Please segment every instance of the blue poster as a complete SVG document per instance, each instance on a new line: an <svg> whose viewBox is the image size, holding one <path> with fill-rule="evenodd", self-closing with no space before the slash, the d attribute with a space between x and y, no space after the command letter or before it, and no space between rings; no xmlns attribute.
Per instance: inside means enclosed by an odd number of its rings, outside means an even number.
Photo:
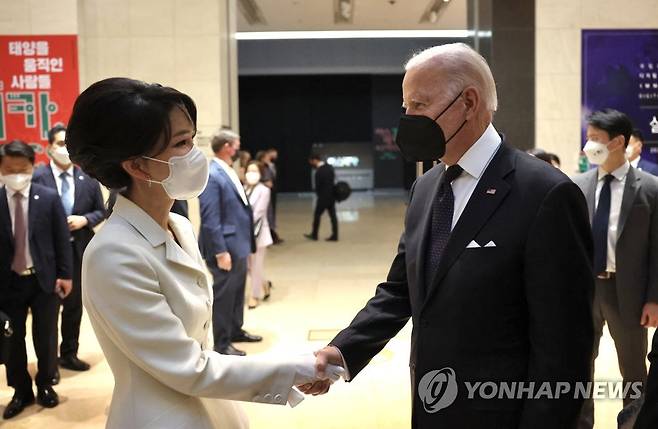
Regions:
<svg viewBox="0 0 658 429"><path fill-rule="evenodd" d="M656 163L658 151L658 30L582 30L582 99L583 145L585 140L586 118L591 112L605 108L614 108L627 114L634 123L634 127L640 129L646 140L642 156Z"/></svg>

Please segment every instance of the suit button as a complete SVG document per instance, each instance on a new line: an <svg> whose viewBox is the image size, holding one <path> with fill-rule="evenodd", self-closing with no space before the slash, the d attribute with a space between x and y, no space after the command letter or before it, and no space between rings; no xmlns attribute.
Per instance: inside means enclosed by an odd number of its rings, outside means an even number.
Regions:
<svg viewBox="0 0 658 429"><path fill-rule="evenodd" d="M207 306L210 308L212 308L212 302L209 298L206 302Z"/></svg>
<svg viewBox="0 0 658 429"><path fill-rule="evenodd" d="M200 276L197 280L197 284L199 287L203 287L205 286L203 280L202 276L201 278Z"/></svg>
<svg viewBox="0 0 658 429"><path fill-rule="evenodd" d="M270 402L272 399L272 395L268 393L264 395L264 399L266 402Z"/></svg>
<svg viewBox="0 0 658 429"><path fill-rule="evenodd" d="M282 403L282 398L280 394L277 394L274 398L275 403Z"/></svg>
<svg viewBox="0 0 658 429"><path fill-rule="evenodd" d="M209 321L206 321L204 324L204 330L207 330L209 326Z"/></svg>

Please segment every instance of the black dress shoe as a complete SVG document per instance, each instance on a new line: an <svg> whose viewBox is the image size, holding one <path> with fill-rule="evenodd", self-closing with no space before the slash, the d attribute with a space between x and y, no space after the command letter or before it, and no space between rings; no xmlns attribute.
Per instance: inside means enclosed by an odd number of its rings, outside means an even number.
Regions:
<svg viewBox="0 0 658 429"><path fill-rule="evenodd" d="M318 240L317 236L313 236L312 234L304 234L304 237L308 239L313 241L317 241Z"/></svg>
<svg viewBox="0 0 658 429"><path fill-rule="evenodd" d="M59 370L57 370L51 381L51 385L54 386L59 384L61 378Z"/></svg>
<svg viewBox="0 0 658 429"><path fill-rule="evenodd" d="M230 345L224 349L219 351L220 354L228 355L241 356L246 356L246 352L243 351L235 348L234 346Z"/></svg>
<svg viewBox="0 0 658 429"><path fill-rule="evenodd" d="M10 402L5 409L3 415L3 419L10 419L16 416L22 412L26 407L35 403L35 399L33 393L29 391L29 394L24 395L16 393Z"/></svg>
<svg viewBox="0 0 658 429"><path fill-rule="evenodd" d="M331 242L336 242L338 241L338 237L332 236L330 237L329 237L324 241Z"/></svg>
<svg viewBox="0 0 658 429"><path fill-rule="evenodd" d="M263 336L249 334L248 332L244 331L242 331L242 332L235 336L231 339L231 342L237 343L238 342L245 342L250 343L259 342L263 340Z"/></svg>
<svg viewBox="0 0 658 429"><path fill-rule="evenodd" d="M87 363L77 358L77 356L68 356L70 357L59 358L59 365L63 368L68 369L74 371L80 371L78 372L86 371L90 369L90 365Z"/></svg>
<svg viewBox="0 0 658 429"><path fill-rule="evenodd" d="M56 407L59 403L59 398L57 393L50 386L38 388L37 397L37 404L38 404L45 408L52 408Z"/></svg>

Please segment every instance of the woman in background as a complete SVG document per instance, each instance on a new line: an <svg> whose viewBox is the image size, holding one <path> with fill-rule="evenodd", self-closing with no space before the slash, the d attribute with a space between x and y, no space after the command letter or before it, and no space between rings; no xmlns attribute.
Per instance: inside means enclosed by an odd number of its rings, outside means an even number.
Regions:
<svg viewBox="0 0 658 429"><path fill-rule="evenodd" d="M246 180L246 185L245 190L253 211L254 225L254 232L256 239L256 253L250 255L248 261L248 266L251 283L251 293L248 300L248 309L254 309L259 305L260 301L268 299L270 295L271 283L265 279L264 272L264 264L267 247L273 244L268 219L268 210L270 206L271 190L261 182L265 165L259 162L253 162L248 165L245 176Z"/></svg>
<svg viewBox="0 0 658 429"><path fill-rule="evenodd" d="M234 400L295 405L301 399L293 387L317 378L314 370L315 358L312 354L287 359L227 356L214 352L211 344L212 292L191 224L186 218L169 212L174 201L195 198L204 190L208 179L208 160L193 142L196 130L196 106L190 97L174 89L124 78L111 78L93 84L77 98L70 119L66 142L72 160L87 173L109 188L126 190L118 195L112 214L87 248L83 258L82 275L83 301L95 332L115 379L115 385L107 423L108 428L129 429L230 429L247 427L246 418ZM340 368L328 375L335 378Z"/></svg>

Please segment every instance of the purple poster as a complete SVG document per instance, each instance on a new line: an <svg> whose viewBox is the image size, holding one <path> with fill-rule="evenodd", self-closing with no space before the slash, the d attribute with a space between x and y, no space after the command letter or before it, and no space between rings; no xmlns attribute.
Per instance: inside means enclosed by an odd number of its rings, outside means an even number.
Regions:
<svg viewBox="0 0 658 429"><path fill-rule="evenodd" d="M583 124L583 145L586 125L585 119L591 112L605 108L614 108L627 114L633 122L635 127L640 129L646 140L642 156L656 163L658 151L658 30L582 30L582 102Z"/></svg>

